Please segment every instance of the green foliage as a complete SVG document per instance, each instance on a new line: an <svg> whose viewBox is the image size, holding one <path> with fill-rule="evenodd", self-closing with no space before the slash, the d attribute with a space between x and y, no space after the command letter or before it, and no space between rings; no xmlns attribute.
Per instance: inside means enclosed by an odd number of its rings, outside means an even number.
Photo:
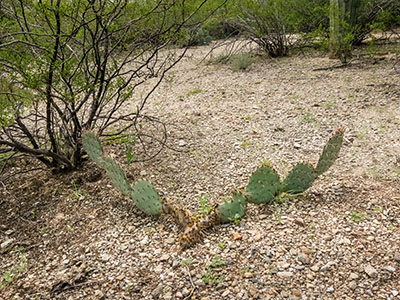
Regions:
<svg viewBox="0 0 400 300"><path fill-rule="evenodd" d="M162 211L162 202L157 192L154 188L151 183L145 180L140 180L135 183L132 194L132 198L135 204L140 210L149 215L160 215Z"/></svg>
<svg viewBox="0 0 400 300"><path fill-rule="evenodd" d="M334 134L328 141L324 148L322 153L321 154L317 165L315 171L317 175L318 176L327 171L333 164L338 157L343 141L344 130L342 129L338 129Z"/></svg>
<svg viewBox="0 0 400 300"><path fill-rule="evenodd" d="M287 193L293 193L291 194L301 193L308 189L312 184L316 178L315 170L311 165L307 164L297 164L289 173L285 179L282 184L282 190Z"/></svg>
<svg viewBox="0 0 400 300"><path fill-rule="evenodd" d="M217 211L221 223L226 223L237 220L244 216L246 211L247 205L247 203L245 197L239 192L235 192L233 196L225 198L223 203L219 205L218 204Z"/></svg>
<svg viewBox="0 0 400 300"><path fill-rule="evenodd" d="M244 52L245 53L241 53L231 56L229 60L232 68L235 71L242 71L246 70L255 62L255 58L253 54L252 53Z"/></svg>
<svg viewBox="0 0 400 300"><path fill-rule="evenodd" d="M246 188L246 195L249 201L256 204L267 203L271 202L273 200L280 189L280 181L279 176L273 168L269 166L262 166L254 172L251 176L248 184Z"/></svg>

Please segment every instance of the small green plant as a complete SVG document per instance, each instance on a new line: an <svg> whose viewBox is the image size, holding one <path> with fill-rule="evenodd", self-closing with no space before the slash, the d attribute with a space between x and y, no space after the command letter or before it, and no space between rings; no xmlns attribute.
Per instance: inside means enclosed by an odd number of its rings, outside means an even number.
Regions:
<svg viewBox="0 0 400 300"><path fill-rule="evenodd" d="M219 248L223 249L224 247L225 249L226 244L223 242L219 242L218 244Z"/></svg>
<svg viewBox="0 0 400 300"><path fill-rule="evenodd" d="M243 118L247 121L251 121L252 120L252 116L246 116Z"/></svg>
<svg viewBox="0 0 400 300"><path fill-rule="evenodd" d="M206 267L206 272L203 276L203 282L207 284L212 282L212 283L216 284L221 283L225 280L223 276L218 276L216 275L216 271L212 269L221 267L226 265L226 261L222 260L220 256L216 255Z"/></svg>
<svg viewBox="0 0 400 300"><path fill-rule="evenodd" d="M182 259L181 264L181 266L188 266L192 265L194 260L192 259L194 258L188 258L186 259Z"/></svg>
<svg viewBox="0 0 400 300"><path fill-rule="evenodd" d="M126 145L126 156L128 165L132 164L134 161L136 157L133 151L133 149L132 145Z"/></svg>
<svg viewBox="0 0 400 300"><path fill-rule="evenodd" d="M242 142L240 146L245 149L249 147L250 145L251 147L251 142L245 140L245 141Z"/></svg>
<svg viewBox="0 0 400 300"><path fill-rule="evenodd" d="M72 179L71 184L73 188L73 195L75 199L79 200L81 198L82 194L79 188L74 180L73 181Z"/></svg>
<svg viewBox="0 0 400 300"><path fill-rule="evenodd" d="M200 207L196 215L199 216L204 216L210 213L211 209L212 209L212 205L208 204L208 196L206 195L204 196L199 198L199 201Z"/></svg>
<svg viewBox="0 0 400 300"><path fill-rule="evenodd" d="M13 282L14 280L15 279L22 275L27 269L27 259L25 254L21 252L21 248L16 250L20 252L19 255L19 262L17 263L8 270L4 272L0 278L0 290L4 288L9 284Z"/></svg>
<svg viewBox="0 0 400 300"><path fill-rule="evenodd" d="M316 122L316 120L315 116L310 113L309 114L308 112L304 114L301 120L302 123L312 123Z"/></svg>
<svg viewBox="0 0 400 300"><path fill-rule="evenodd" d="M203 90L198 88L196 88L192 90L188 92L187 91L187 95L188 97L193 95L198 94L202 92L203 92Z"/></svg>
<svg viewBox="0 0 400 300"><path fill-rule="evenodd" d="M365 214L363 212L359 212L353 211L351 215L351 219L352 221L357 223L363 221L365 218Z"/></svg>
<svg viewBox="0 0 400 300"><path fill-rule="evenodd" d="M244 71L248 69L255 61L254 55L250 53L239 53L241 54L234 55L230 58L230 62L231 66L234 71Z"/></svg>
<svg viewBox="0 0 400 300"><path fill-rule="evenodd" d="M222 260L220 256L218 255L216 255L211 261L209 265L209 266L214 267L218 267L226 265L226 261Z"/></svg>

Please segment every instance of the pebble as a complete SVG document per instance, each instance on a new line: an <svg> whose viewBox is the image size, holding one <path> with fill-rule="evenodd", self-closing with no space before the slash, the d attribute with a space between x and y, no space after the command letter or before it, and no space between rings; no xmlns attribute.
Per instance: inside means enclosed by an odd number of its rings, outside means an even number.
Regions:
<svg viewBox="0 0 400 300"><path fill-rule="evenodd" d="M289 272L277 272L277 276L283 278L288 278L293 276L293 272L287 271Z"/></svg>
<svg viewBox="0 0 400 300"><path fill-rule="evenodd" d="M226 297L230 294L230 290L229 289L225 290L222 294L222 297Z"/></svg>
<svg viewBox="0 0 400 300"><path fill-rule="evenodd" d="M325 291L328 293L333 293L334 292L334 288L335 287L332 286L328 287L329 288Z"/></svg>
<svg viewBox="0 0 400 300"><path fill-rule="evenodd" d="M183 140L179 140L178 146L179 145L181 147L185 146L186 144L187 143Z"/></svg>
<svg viewBox="0 0 400 300"><path fill-rule="evenodd" d="M201 279L197 279L194 283L195 286L202 286L200 287L205 286L205 284L203 280Z"/></svg>
<svg viewBox="0 0 400 300"><path fill-rule="evenodd" d="M309 260L308 256L305 254L301 252L298 255L298 260L303 264L309 264L310 261Z"/></svg>
<svg viewBox="0 0 400 300"><path fill-rule="evenodd" d="M184 297L182 293L178 291L176 294L176 298L180 299Z"/></svg>
<svg viewBox="0 0 400 300"><path fill-rule="evenodd" d="M164 296L163 298L166 300L171 300L173 296L172 297L172 292L167 292Z"/></svg>
<svg viewBox="0 0 400 300"><path fill-rule="evenodd" d="M399 294L400 293L396 290L392 290L391 292L394 297L397 297Z"/></svg>
<svg viewBox="0 0 400 300"><path fill-rule="evenodd" d="M9 239L5 241L2 243L1 242L0 249L4 249L11 245L11 244L16 240L12 238L10 239Z"/></svg>
<svg viewBox="0 0 400 300"><path fill-rule="evenodd" d="M359 278L359 275L355 273L350 273L349 278L350 280L354 280Z"/></svg>
<svg viewBox="0 0 400 300"><path fill-rule="evenodd" d="M190 291L185 287L184 289L183 287L182 293L184 297L187 297L190 293Z"/></svg>
<svg viewBox="0 0 400 300"><path fill-rule="evenodd" d="M325 272L331 269L331 265L332 266L335 264L332 262L328 262L328 263L321 267L320 271L323 272Z"/></svg>
<svg viewBox="0 0 400 300"><path fill-rule="evenodd" d="M378 276L378 273L376 269L369 264L364 267L365 274L366 272L368 276L374 278Z"/></svg>
<svg viewBox="0 0 400 300"><path fill-rule="evenodd" d="M245 278L252 278L253 276L254 275L250 272L245 272L244 275Z"/></svg>
<svg viewBox="0 0 400 300"><path fill-rule="evenodd" d="M383 268L387 271L394 273L396 270L393 266L386 266Z"/></svg>
<svg viewBox="0 0 400 300"><path fill-rule="evenodd" d="M154 299L158 299L161 294L163 290L163 286L161 283L152 291L151 295L152 295Z"/></svg>
<svg viewBox="0 0 400 300"><path fill-rule="evenodd" d="M400 252L396 252L394 255L394 259L396 262L400 262Z"/></svg>
<svg viewBox="0 0 400 300"><path fill-rule="evenodd" d="M317 265L313 265L310 269L314 272L318 272L320 269L321 268Z"/></svg>
<svg viewBox="0 0 400 300"><path fill-rule="evenodd" d="M349 283L349 287L351 290L355 290L357 287L358 286L356 281L352 280L354 281L352 281Z"/></svg>

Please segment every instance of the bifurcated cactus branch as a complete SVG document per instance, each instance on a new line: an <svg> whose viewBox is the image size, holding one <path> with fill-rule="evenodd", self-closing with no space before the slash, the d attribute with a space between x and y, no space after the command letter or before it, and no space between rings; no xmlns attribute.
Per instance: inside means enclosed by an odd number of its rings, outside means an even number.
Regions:
<svg viewBox="0 0 400 300"><path fill-rule="evenodd" d="M245 191L238 191L225 198L222 203L216 203L208 214L193 217L185 208L178 207L165 199L161 199L151 183L145 180L138 180L132 188L125 173L115 161L105 156L99 140L94 134L89 132L83 136L83 145L90 158L107 172L115 187L122 193L132 198L137 208L149 215L170 214L183 231L178 238L182 249L192 245L201 239L204 230L217 224L237 221L245 215L248 201L256 204L269 203L282 193L295 194L302 193L311 187L316 178L329 169L338 157L343 141L344 130L339 128L328 141L321 154L316 167L306 163L300 163L294 166L282 183L279 174L269 165L264 165L257 169L251 176Z"/></svg>

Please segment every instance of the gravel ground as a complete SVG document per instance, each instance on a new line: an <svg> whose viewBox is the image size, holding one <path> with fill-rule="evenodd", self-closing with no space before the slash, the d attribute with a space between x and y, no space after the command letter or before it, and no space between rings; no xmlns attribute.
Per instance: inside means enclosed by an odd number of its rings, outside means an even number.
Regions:
<svg viewBox="0 0 400 300"><path fill-rule="evenodd" d="M347 68L331 68L336 62L320 56L294 57L271 60L261 59L247 71L233 71L229 65L212 64L199 60L211 49L199 47L173 69L148 102L146 113L157 117L167 124L168 135L167 148L152 161L125 165L122 145L107 145L106 150L119 160L132 180L143 178L150 180L162 195L186 207L194 213L200 209L200 199L206 199L208 204L247 184L249 176L264 161L269 160L283 178L296 162L307 161L315 164L330 134L339 126L345 129L345 140L339 159L304 195L291 199L283 199L281 204L262 206L250 205L246 216L240 223L217 226L205 232L203 240L187 250L179 251L177 226L167 217L154 218L146 217L112 187L110 181L90 161L76 174L56 176L40 171L21 175L1 189L0 212L0 299L235 299L400 299L400 73L393 68L396 57L391 50L374 59L360 56Z"/></svg>

